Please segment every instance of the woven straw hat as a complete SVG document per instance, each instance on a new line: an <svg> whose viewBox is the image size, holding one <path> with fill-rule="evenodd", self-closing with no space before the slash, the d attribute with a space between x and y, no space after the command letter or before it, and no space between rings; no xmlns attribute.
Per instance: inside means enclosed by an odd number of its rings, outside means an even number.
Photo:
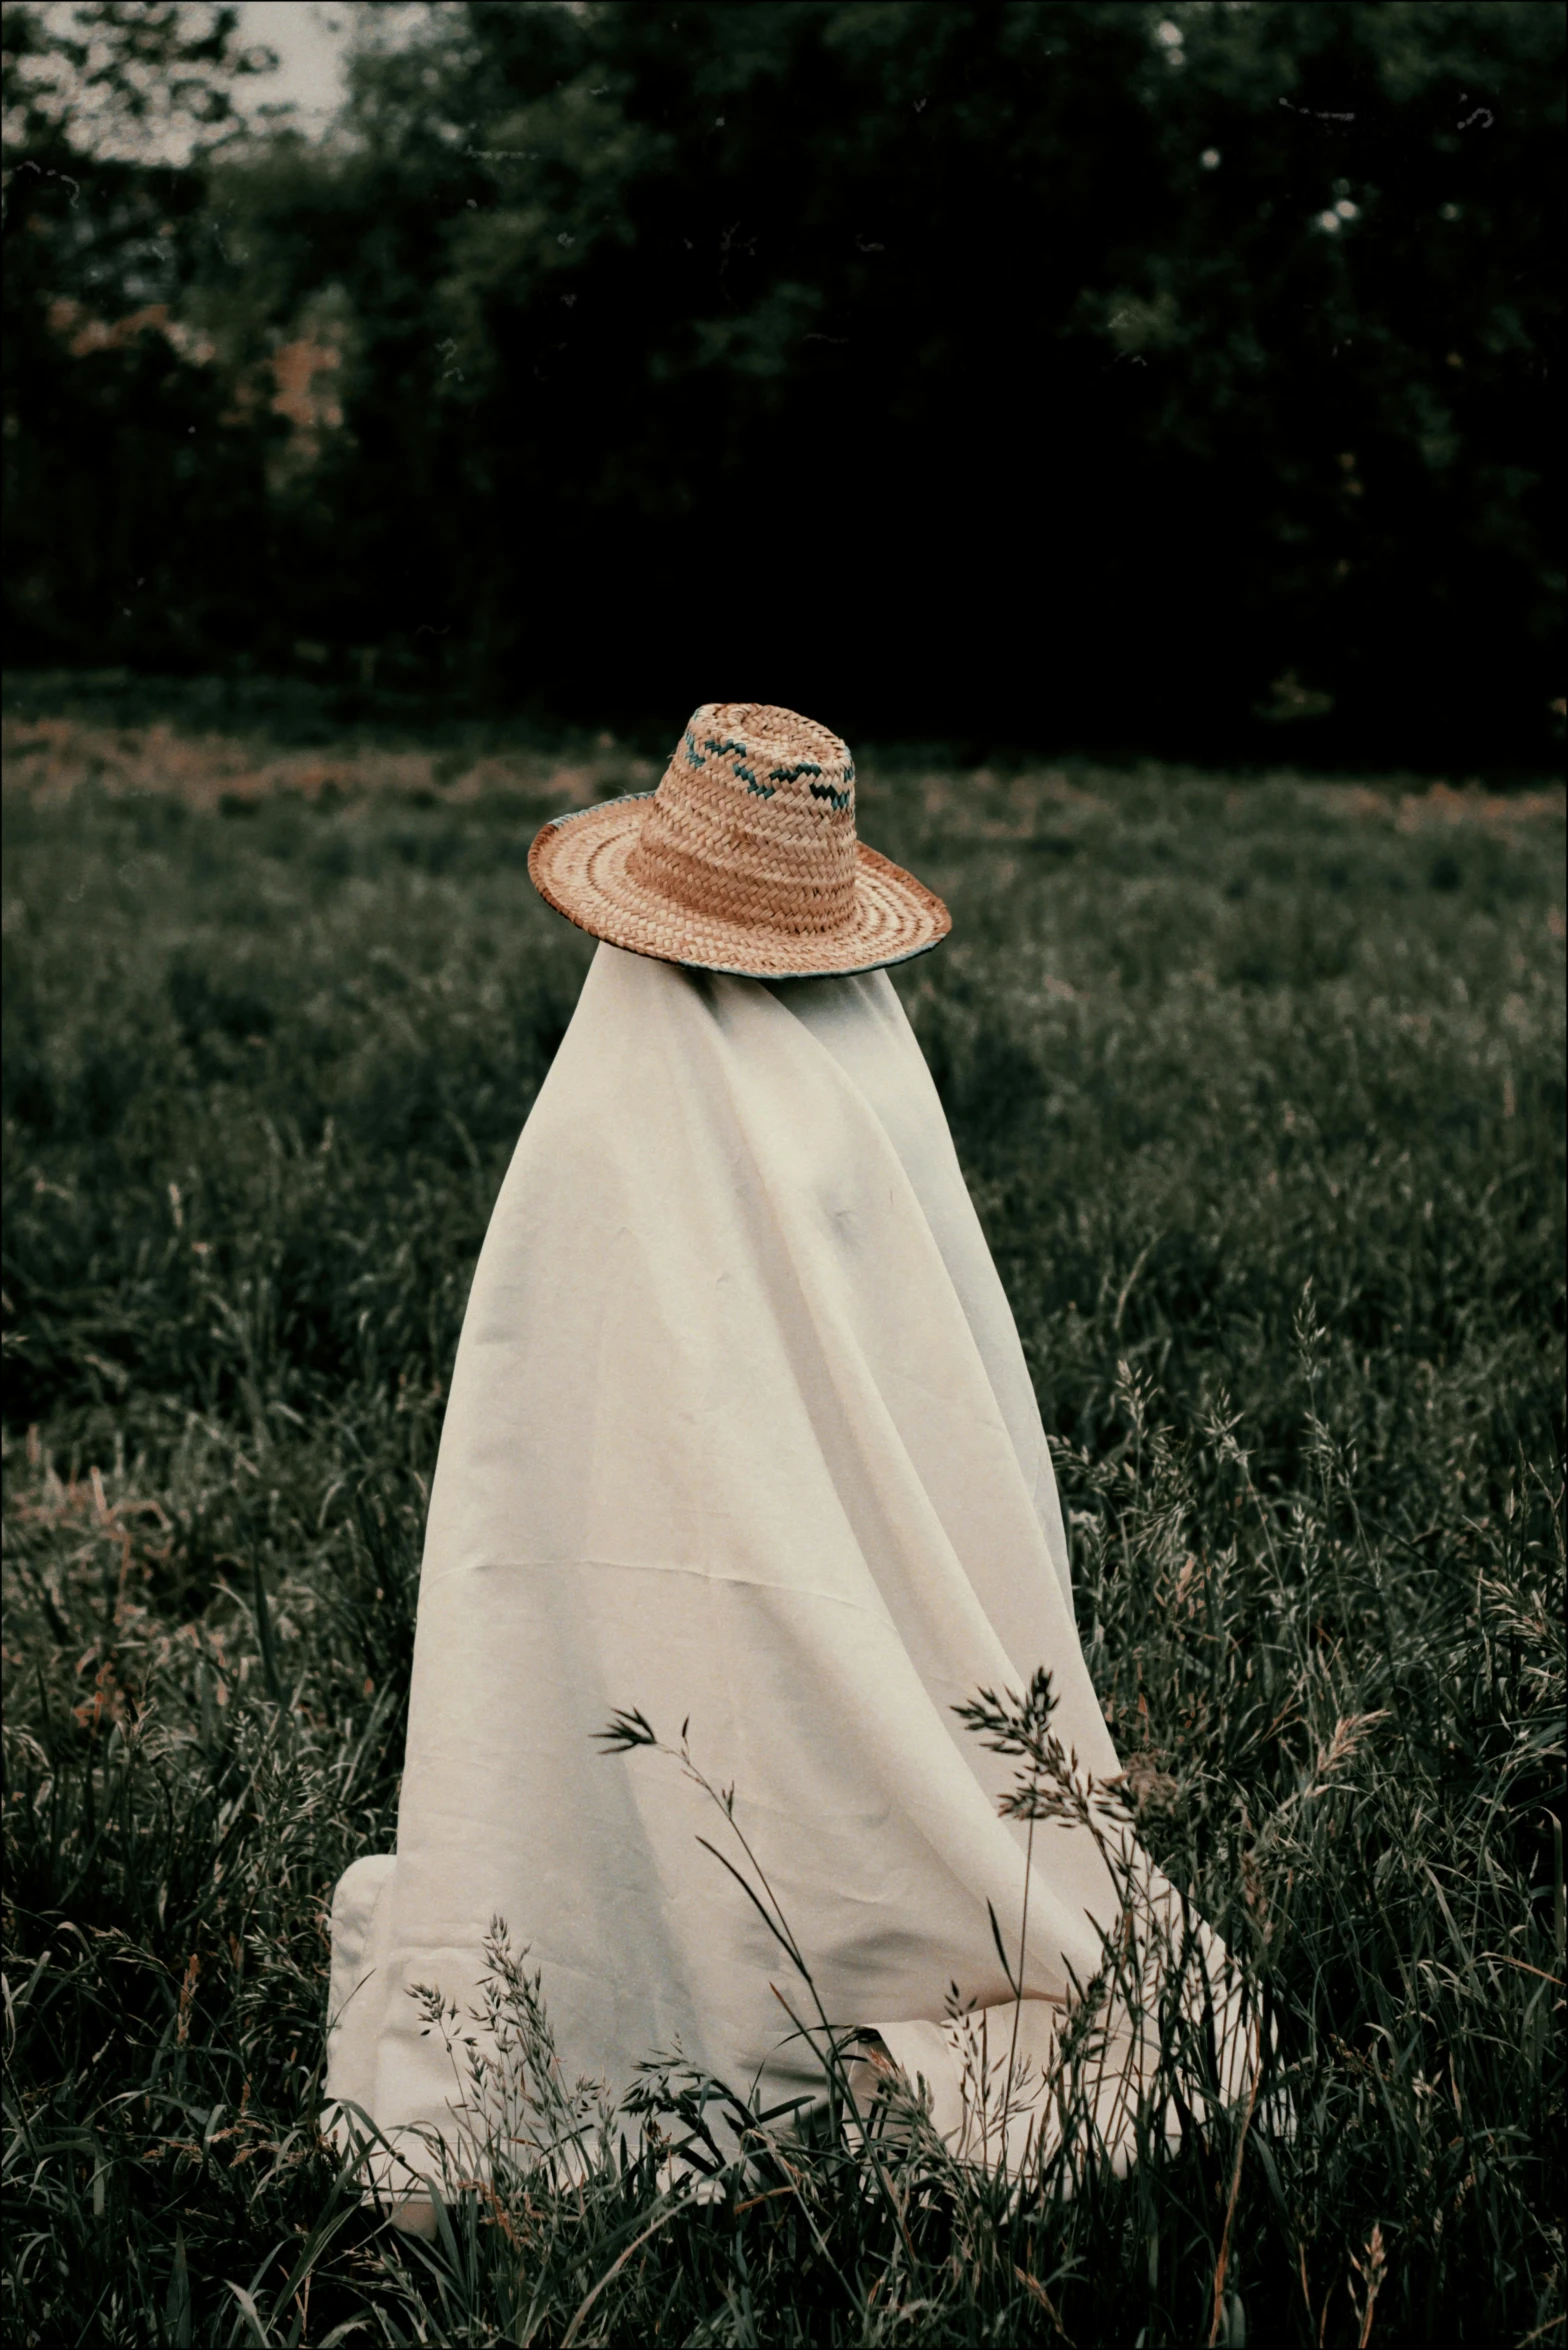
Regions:
<svg viewBox="0 0 1568 2350"><path fill-rule="evenodd" d="M826 729L788 709L749 703L704 704L694 714L658 788L555 818L541 829L530 848L529 873L543 898L573 923L601 939L652 958L754 978L824 976L868 970L917 956L947 936L952 920L944 904L913 877L856 839L853 764L845 743Z"/></svg>

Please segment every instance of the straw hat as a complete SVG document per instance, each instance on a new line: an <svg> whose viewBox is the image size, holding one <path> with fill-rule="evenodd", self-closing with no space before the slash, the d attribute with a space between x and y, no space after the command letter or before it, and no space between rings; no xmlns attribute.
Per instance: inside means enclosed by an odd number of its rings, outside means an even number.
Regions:
<svg viewBox="0 0 1568 2350"><path fill-rule="evenodd" d="M826 729L787 709L750 703L704 705L695 712L658 788L557 817L541 829L530 848L529 873L543 898L573 923L601 939L652 958L750 977L826 976L867 970L908 959L938 944L952 924L945 905L913 877L856 839L853 764L845 743Z"/></svg>

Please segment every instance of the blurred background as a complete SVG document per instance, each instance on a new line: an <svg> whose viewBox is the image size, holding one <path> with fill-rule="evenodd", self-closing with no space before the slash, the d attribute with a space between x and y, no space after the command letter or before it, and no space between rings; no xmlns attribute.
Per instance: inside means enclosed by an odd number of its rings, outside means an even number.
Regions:
<svg viewBox="0 0 1568 2350"><path fill-rule="evenodd" d="M1547 483L1547 403L1560 326L1562 12L1531 0L1396 4L769 4L95 5L5 8L4 598L12 670L203 681L215 719L286 689L335 723L470 713L612 726L658 750L701 699L780 700L856 736L941 742L969 760L1004 750L1537 772L1562 736L1561 553Z"/></svg>

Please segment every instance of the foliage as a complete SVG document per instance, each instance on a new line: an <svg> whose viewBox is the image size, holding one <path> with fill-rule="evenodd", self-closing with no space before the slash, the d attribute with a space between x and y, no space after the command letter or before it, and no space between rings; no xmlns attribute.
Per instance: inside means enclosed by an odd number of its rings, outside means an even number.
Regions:
<svg viewBox="0 0 1568 2350"><path fill-rule="evenodd" d="M266 535L265 446L284 431L280 420L236 402L236 382L214 368L215 347L182 317L214 233L208 175L211 155L240 129L231 85L268 55L238 47L238 8L84 0L67 8L7 7L0 30L5 109L4 456L8 625L16 638L67 656L97 644L135 662L161 652L188 661L208 645L241 643L253 620L256 581L236 571L235 547ZM166 151L149 161L149 139Z"/></svg>
<svg viewBox="0 0 1568 2350"><path fill-rule="evenodd" d="M614 745L555 775L533 749L302 750L84 729L15 730L5 917L6 2332L19 2342L564 2340L1134 2342L1552 2342L1563 2329L1562 1807L1563 811L1560 792L1509 796L1071 767L953 773L917 756L862 759L862 828L954 905L952 940L895 976L935 1072L1056 1441L1084 1640L1151 1851L1248 1959L1276 2014L1295 2131L1267 2103L1060 2199L959 2172L919 2137L777 2141L697 2195L614 2157L575 2187L512 2181L493 2202L456 2192L434 2243L390 2235L317 2139L329 1888L346 1861L392 1837L424 1502L469 1274L516 1134L570 1015L591 945L536 901L522 862L534 825L562 801L644 781ZM650 2082L672 2140L719 2110L699 2083ZM535 2033L524 1955L498 1946L497 1996Z"/></svg>
<svg viewBox="0 0 1568 2350"><path fill-rule="evenodd" d="M52 148L85 160L145 161L149 138L166 147L170 158L210 153L242 127L231 84L236 78L264 72L277 62L265 45L239 46L240 8L210 0L47 0L25 0L6 14L3 31L5 138L11 151L34 155Z"/></svg>
<svg viewBox="0 0 1568 2350"><path fill-rule="evenodd" d="M479 700L635 721L682 675L692 705L727 671L732 688L830 714L841 730L1256 753L1282 725L1310 733L1316 757L1529 762L1553 739L1562 561L1547 515L1547 374L1557 352L1562 77L1559 12L1534 0L1364 7L1347 0L1262 0L1245 7L1068 0L939 9L902 1L574 7L471 0L383 32L368 10L339 136L318 150L283 131L205 160L182 180L196 233L176 315L211 347L222 430L170 409L156 450L123 436L161 392L115 377L96 411L107 505L185 443L163 506L180 517L159 573L137 537L99 549L67 493L84 434L38 323L50 300L95 301L61 187L29 180L26 130L12 150L13 243L39 242L8 303L28 332L7 406L20 547L6 587L25 659L357 666ZM40 514L75 514L46 546Z"/></svg>

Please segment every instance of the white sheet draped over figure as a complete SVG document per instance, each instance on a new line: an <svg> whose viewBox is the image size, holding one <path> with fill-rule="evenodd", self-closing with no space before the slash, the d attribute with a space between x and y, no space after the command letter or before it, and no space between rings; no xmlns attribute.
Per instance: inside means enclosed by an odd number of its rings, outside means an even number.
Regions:
<svg viewBox="0 0 1568 2350"><path fill-rule="evenodd" d="M601 943L570 1027L526 1124L492 1215L463 1325L429 1509L396 1854L356 1862L335 1893L327 2098L359 2103L395 2142L420 2123L450 2133L453 2072L438 2035L424 2036L411 1984L474 2002L485 1934L498 1913L538 1967L564 2070L626 2089L640 2060L675 2048L737 2089L780 2097L821 2084L769 1985L800 1994L753 1907L697 1839L717 1832L704 1796L657 1754L607 1754L593 1741L617 1709L636 1708L725 1784L836 2023L877 2028L897 2059L931 2080L939 2123L957 2110L952 2036L940 2030L950 1984L985 2008L1011 2000L988 1913L1016 1951L1025 1898L1024 1827L996 1811L1014 1767L979 1744L952 1709L1050 1668L1061 1738L1098 1777L1121 1767L1080 1651L1058 1488L1023 1352L922 1054L886 972L776 983L695 972ZM1035 2048L1069 1986L1095 1973L1117 1896L1089 1834L1052 1825L1035 1831L1024 1986Z"/></svg>

